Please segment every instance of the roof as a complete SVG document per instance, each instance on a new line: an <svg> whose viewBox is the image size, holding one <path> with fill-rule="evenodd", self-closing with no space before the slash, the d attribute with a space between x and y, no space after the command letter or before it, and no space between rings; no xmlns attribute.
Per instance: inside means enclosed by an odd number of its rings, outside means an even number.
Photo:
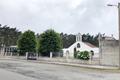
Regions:
<svg viewBox="0 0 120 80"><path fill-rule="evenodd" d="M84 43L90 47L94 48L98 48L96 46L92 45L93 44L86 42L82 42Z"/></svg>

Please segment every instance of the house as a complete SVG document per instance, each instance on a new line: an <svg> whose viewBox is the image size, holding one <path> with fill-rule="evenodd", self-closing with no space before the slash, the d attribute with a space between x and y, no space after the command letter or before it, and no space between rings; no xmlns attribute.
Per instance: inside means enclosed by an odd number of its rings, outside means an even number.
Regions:
<svg viewBox="0 0 120 80"><path fill-rule="evenodd" d="M9 46L5 47L7 46L4 46L0 47L0 54L2 55L9 56L15 54L16 54L17 50L17 46Z"/></svg>
<svg viewBox="0 0 120 80"><path fill-rule="evenodd" d="M94 57L98 57L99 49L99 48L87 42L82 42L82 36L79 32L76 36L76 42L69 47L68 48L64 48L63 51L63 56L66 57L67 56L73 58L74 57L74 53L77 51L89 51L87 52L93 51L95 55L94 56Z"/></svg>

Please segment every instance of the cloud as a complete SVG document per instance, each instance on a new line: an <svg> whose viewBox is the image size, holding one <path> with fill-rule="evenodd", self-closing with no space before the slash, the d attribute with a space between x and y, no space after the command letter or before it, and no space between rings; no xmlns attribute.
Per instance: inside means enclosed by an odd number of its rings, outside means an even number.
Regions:
<svg viewBox="0 0 120 80"><path fill-rule="evenodd" d="M52 28L59 32L70 33L79 33L77 32L85 33L98 34L96 33L100 32L108 34L113 34L117 35L118 31L117 28L117 8L111 8L106 6L107 3L110 3L117 4L118 0L0 0L0 20L1 24L7 24L11 26L16 27L21 30L24 31L28 29L32 29L33 30L37 33L40 33L47 29Z"/></svg>

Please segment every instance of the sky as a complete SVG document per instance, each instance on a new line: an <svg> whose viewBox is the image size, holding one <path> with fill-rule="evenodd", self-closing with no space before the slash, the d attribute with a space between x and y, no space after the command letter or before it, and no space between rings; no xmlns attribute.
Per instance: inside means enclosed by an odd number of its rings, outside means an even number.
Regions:
<svg viewBox="0 0 120 80"><path fill-rule="evenodd" d="M104 33L107 35L114 35L114 37L118 38L118 8L116 7L110 7L106 5L109 4L113 4L117 5L120 0L0 0L0 24L5 25L7 25L11 27L15 27L19 30L24 32L25 31L29 29L32 30L37 33L41 33L46 30L49 29L53 29L58 32L61 32L71 34L75 34L80 33L84 34L85 33L96 34L100 32L100 33Z"/></svg>

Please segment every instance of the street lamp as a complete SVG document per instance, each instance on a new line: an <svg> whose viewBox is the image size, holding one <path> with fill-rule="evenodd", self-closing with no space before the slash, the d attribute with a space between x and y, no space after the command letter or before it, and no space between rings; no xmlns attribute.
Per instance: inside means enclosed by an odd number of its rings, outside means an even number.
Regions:
<svg viewBox="0 0 120 80"><path fill-rule="evenodd" d="M118 7L118 5L107 4L107 6L114 6Z"/></svg>
<svg viewBox="0 0 120 80"><path fill-rule="evenodd" d="M119 36L119 70L120 68L120 3L117 4L119 5L115 5L109 4L106 6L114 6L118 8L118 24Z"/></svg>

